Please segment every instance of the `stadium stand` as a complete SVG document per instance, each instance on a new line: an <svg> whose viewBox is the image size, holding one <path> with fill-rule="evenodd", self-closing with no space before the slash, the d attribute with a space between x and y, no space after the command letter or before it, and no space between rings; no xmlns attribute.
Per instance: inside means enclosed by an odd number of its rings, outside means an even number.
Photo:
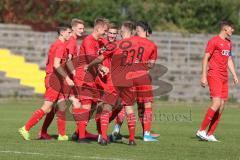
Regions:
<svg viewBox="0 0 240 160"><path fill-rule="evenodd" d="M4 49L0 50L0 60L1 58L0 65L0 71L4 71L5 72L7 77L12 78L16 78L20 80L20 84L26 86L33 87L35 92L35 93L42 94L43 94L45 89L43 83L45 75L45 72L40 70L37 64L30 63L26 63L24 58L25 57L12 54L11 54L9 50L2 50Z"/></svg>
<svg viewBox="0 0 240 160"><path fill-rule="evenodd" d="M204 99L208 99L208 89L201 88L200 85L201 59L203 55L205 46L207 41L212 35L194 34L187 34L160 32L155 32L151 35L151 39L158 45L158 59L157 63L160 63L168 68L168 72L159 79L169 82L173 85L173 89L167 96L168 99L174 101L199 101ZM41 69L44 69L46 59L46 55L48 51L49 45L56 37L56 33L52 32L38 32L32 31L29 26L19 25L0 24L0 48L5 48L11 50L11 53L18 54L25 58L26 62L36 63ZM240 36L233 36L233 54L238 73L240 68L239 60L240 52ZM239 88L240 87L232 88L233 83L229 83L230 89L229 97L232 99L240 99L240 94L238 94Z"/></svg>
<svg viewBox="0 0 240 160"><path fill-rule="evenodd" d="M32 97L30 96L34 95L34 89L30 87L20 85L20 80L12 78L9 78L5 76L5 72L0 72L0 98L17 97Z"/></svg>

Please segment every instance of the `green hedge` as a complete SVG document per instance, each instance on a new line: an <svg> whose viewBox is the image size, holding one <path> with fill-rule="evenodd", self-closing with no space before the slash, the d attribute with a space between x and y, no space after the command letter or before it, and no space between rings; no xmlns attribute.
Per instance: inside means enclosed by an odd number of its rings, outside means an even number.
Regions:
<svg viewBox="0 0 240 160"><path fill-rule="evenodd" d="M88 26L93 26L93 20L97 17L104 17L108 18L119 25L124 20L132 20L134 21L142 19L149 21L154 29L161 31L177 31L195 33L215 33L218 29L219 21L225 19L233 21L235 24L237 33L240 33L240 1L236 0L226 1L228 0L148 0L31 0L2 0L0 3L0 12L1 14L0 21L8 23L20 23L31 24L35 28L39 30L46 30L54 28L58 23L62 22L69 23L72 18L80 18L86 21Z"/></svg>

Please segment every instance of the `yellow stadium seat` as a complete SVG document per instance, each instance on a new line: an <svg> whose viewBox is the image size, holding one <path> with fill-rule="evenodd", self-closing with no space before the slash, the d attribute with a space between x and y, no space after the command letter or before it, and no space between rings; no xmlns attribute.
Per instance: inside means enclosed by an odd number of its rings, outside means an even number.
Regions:
<svg viewBox="0 0 240 160"><path fill-rule="evenodd" d="M31 87L35 88L34 89L35 93L42 94L44 93L45 89L44 84L45 72L39 69L39 67L37 64L31 63L26 62L23 56L15 55L10 52L10 50L4 49L0 49L0 60L1 58L0 65L0 71L6 72L6 76L10 78L15 78L20 80L20 84L23 85Z"/></svg>

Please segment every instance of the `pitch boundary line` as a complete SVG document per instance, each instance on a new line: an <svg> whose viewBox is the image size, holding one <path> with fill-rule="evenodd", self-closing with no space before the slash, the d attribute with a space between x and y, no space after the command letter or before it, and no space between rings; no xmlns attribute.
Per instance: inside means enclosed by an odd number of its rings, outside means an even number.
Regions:
<svg viewBox="0 0 240 160"><path fill-rule="evenodd" d="M33 155L41 156L54 157L59 157L74 158L92 159L97 160L133 160L131 159L127 159L117 158L101 157L89 156L91 157L77 155L71 156L60 154L46 154L35 152L24 152L18 151L4 150L0 150L0 153L13 154L18 154Z"/></svg>

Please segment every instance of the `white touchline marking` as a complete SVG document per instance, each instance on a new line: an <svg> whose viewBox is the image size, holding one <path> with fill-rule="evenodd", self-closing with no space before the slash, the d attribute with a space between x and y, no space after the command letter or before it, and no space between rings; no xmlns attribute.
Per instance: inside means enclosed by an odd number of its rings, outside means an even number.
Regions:
<svg viewBox="0 0 240 160"><path fill-rule="evenodd" d="M5 150L0 150L0 153L9 153L18 154L33 155L47 156L60 157L76 158L92 159L101 160L132 160L130 159L114 158L101 157L97 157L91 156L92 157L80 156L77 155L73 156L64 155L56 154L46 154L33 152L29 152L13 151L7 150L3 151Z"/></svg>

